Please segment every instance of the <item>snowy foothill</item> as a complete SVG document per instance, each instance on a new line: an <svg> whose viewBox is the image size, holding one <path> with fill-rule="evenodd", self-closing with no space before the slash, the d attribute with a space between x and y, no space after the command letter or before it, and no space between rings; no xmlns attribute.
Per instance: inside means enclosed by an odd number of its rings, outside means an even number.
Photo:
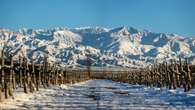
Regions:
<svg viewBox="0 0 195 110"><path fill-rule="evenodd" d="M18 89L17 90L14 95L14 98L7 99L0 103L0 109L53 109L82 110L87 110L85 109L92 110L103 109L108 110L113 109L117 110L122 109L126 110L133 109L131 110L137 109L150 110L163 109L161 110L167 109L171 110L180 109L187 109L191 110L195 109L195 91L193 88L190 92L185 92L181 89L171 90L164 88L158 88L148 87L141 85L132 85L125 83L114 82L109 80L93 79L95 80L91 80L77 84L69 85L54 86L47 89L42 89L36 92L27 94L23 93L22 90Z"/></svg>

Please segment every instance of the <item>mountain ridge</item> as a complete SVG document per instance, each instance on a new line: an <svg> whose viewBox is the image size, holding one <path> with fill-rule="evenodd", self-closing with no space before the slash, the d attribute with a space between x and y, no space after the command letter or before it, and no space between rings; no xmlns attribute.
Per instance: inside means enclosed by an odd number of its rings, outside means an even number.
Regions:
<svg viewBox="0 0 195 110"><path fill-rule="evenodd" d="M145 30L141 30L131 27L123 26L119 27L110 29L101 27L87 27L73 28L61 27L50 29L29 29L23 28L16 32L5 29L0 29L1 47L5 47L6 55L14 52L14 58L17 59L19 55L26 56L30 61L31 57L38 59L35 61L40 63L43 56L45 52L48 52L50 60L61 64L65 66L76 67L81 67L85 66L86 55L90 54L93 66L101 67L105 66L109 66L113 67L117 66L122 67L127 67L142 66L146 64L151 62L155 62L154 59L158 60L160 62L166 59L177 58L179 55L183 58L187 57L190 58L190 62L194 64L195 58L195 38L184 37L174 34L156 33Z"/></svg>

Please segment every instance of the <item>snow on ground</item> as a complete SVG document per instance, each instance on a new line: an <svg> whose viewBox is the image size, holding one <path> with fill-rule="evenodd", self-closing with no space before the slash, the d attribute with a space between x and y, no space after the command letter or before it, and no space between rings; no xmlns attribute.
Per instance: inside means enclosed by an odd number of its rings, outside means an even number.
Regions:
<svg viewBox="0 0 195 110"><path fill-rule="evenodd" d="M182 89L172 90L168 90L165 88L162 89L146 87L142 85L130 85L126 83L121 83L115 82L108 80L89 80L89 81L77 84L71 85L65 85L52 87L48 89L42 89L39 91L31 94L27 94L23 93L19 89L14 99L9 99L5 101L0 104L0 109L58 109L63 109L80 110L89 109L96 110L107 109L105 110L114 109L145 109L149 110L158 109L195 109L195 90L190 91L185 93Z"/></svg>

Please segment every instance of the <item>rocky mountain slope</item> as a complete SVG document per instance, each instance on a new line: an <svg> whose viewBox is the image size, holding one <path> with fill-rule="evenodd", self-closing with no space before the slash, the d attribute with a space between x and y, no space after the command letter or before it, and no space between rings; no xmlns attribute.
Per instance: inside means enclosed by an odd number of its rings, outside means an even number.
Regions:
<svg viewBox="0 0 195 110"><path fill-rule="evenodd" d="M187 57L190 58L191 63L194 63L195 55L195 38L184 37L174 34L156 33L144 30L140 30L130 27L121 27L110 29L99 27L84 27L80 28L76 28L72 29L66 28L42 29L32 30L34 29L21 29L16 32L10 30L4 29L0 29L0 40L1 48L5 46L6 55L13 54L15 59L20 55L27 57L29 60L34 58L38 64L43 59L44 53L48 53L49 56L49 60L58 63L65 66L74 67L82 67L86 65L86 56L91 57L92 65L98 67L117 67L128 67L141 66L147 63L152 63L156 61L161 61L166 60L172 58L177 58L180 54L183 58Z"/></svg>

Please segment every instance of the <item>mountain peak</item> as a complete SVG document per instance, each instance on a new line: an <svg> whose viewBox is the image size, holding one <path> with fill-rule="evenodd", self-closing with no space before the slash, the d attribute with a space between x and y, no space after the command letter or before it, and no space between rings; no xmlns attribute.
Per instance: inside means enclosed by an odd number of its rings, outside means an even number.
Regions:
<svg viewBox="0 0 195 110"><path fill-rule="evenodd" d="M108 32L109 30L109 29L101 27L94 27L86 26L88 27L84 27L74 28L70 30L74 32L88 33L96 33L99 34L97 33Z"/></svg>
<svg viewBox="0 0 195 110"><path fill-rule="evenodd" d="M139 32L140 31L132 27L122 26L120 27L114 28L110 30L110 32L115 33L121 34L122 35L126 35L135 34Z"/></svg>

